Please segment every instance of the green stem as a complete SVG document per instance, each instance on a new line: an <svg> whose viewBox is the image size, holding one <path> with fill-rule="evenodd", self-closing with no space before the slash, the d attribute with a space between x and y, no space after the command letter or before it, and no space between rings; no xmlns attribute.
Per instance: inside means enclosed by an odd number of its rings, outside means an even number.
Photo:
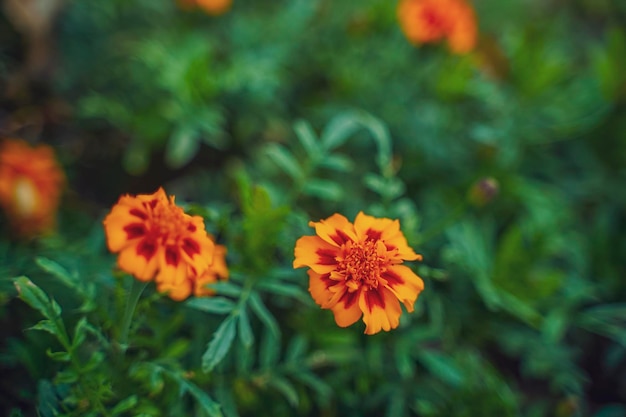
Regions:
<svg viewBox="0 0 626 417"><path fill-rule="evenodd" d="M133 279L129 295L128 295L126 307L122 321L120 338L119 339L119 344L124 352L126 351L127 347L128 338L131 322L139 299L148 282L143 282Z"/></svg>

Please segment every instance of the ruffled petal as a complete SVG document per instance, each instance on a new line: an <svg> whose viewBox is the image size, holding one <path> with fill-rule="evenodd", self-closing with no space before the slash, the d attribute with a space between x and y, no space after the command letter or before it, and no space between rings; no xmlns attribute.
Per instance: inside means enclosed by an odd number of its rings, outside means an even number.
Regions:
<svg viewBox="0 0 626 417"><path fill-rule="evenodd" d="M160 248L157 244L148 240L144 239L133 245L128 246L121 251L118 258L118 266L123 270L131 274L141 281L148 281L153 278L159 266L159 261L160 257L159 252Z"/></svg>
<svg viewBox="0 0 626 417"><path fill-rule="evenodd" d="M335 258L340 253L339 248L329 243L317 236L303 236L297 240L294 251L295 257L293 264L294 269L307 266L311 268L316 272L320 274L326 274L336 269L337 263Z"/></svg>
<svg viewBox="0 0 626 417"><path fill-rule="evenodd" d="M366 325L365 334L371 335L377 333L381 330L388 331L397 327L399 323L399 318L401 314L401 310L400 305L397 299L391 291L384 287L378 287L380 288L361 291L359 299L359 306L363 313L363 321Z"/></svg>
<svg viewBox="0 0 626 417"><path fill-rule="evenodd" d="M382 278L388 283L386 285L391 291L405 306L409 312L413 312L413 306L419 294L424 288L424 284L421 278L414 273L411 269L403 265L392 265L382 274Z"/></svg>
<svg viewBox="0 0 626 417"><path fill-rule="evenodd" d="M338 326L343 327L349 326L355 323L363 314L359 305L360 291L344 291L341 297L338 301L332 308L335 320Z"/></svg>
<svg viewBox="0 0 626 417"><path fill-rule="evenodd" d="M325 241L334 246L339 247L344 244L349 240L356 241L356 236L353 225L342 215L337 213L324 220L320 220L319 222L309 222L310 227L315 227L317 235Z"/></svg>

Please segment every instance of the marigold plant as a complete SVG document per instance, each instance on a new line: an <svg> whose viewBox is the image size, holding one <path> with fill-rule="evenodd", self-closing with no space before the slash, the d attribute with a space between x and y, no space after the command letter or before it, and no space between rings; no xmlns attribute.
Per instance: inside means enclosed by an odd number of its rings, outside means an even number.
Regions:
<svg viewBox="0 0 626 417"><path fill-rule="evenodd" d="M47 232L53 229L56 224L56 217L61 193L65 180L64 174L56 159L54 151L50 146L44 145L32 146L23 140L13 139L6 139L0 145L0 205L4 210L14 230L21 236L28 237Z"/></svg>
<svg viewBox="0 0 626 417"><path fill-rule="evenodd" d="M184 9L191 9L195 7L199 7L200 8L207 13L211 15L218 15L222 14L226 12L231 8L232 4L232 0L177 0L180 7Z"/></svg>
<svg viewBox="0 0 626 417"><path fill-rule="evenodd" d="M142 281L156 280L158 292L166 292L173 300L183 300L193 292L197 295L208 294L202 285L228 275L224 259L224 249L216 249L212 240L206 233L203 219L198 216L190 216L175 204L174 196L168 197L163 189L159 188L154 194L133 196L123 195L104 220L108 248L111 252L118 253L118 267ZM214 253L217 253L217 261L214 266Z"/></svg>
<svg viewBox="0 0 626 417"><path fill-rule="evenodd" d="M354 323L362 316L366 326L365 333L371 335L383 330L388 331L397 327L401 313L400 300L411 313L414 303L424 286L422 280L409 267L402 265L403 261L421 260L422 256L417 254L408 245L406 239L400 229L399 221L385 218L376 218L359 212L353 224L340 214L335 214L327 219L308 224L316 229L316 236L305 236L298 239L295 246L294 268L309 267L309 291L316 303L323 308L332 310L337 324L343 328Z"/></svg>
<svg viewBox="0 0 626 417"><path fill-rule="evenodd" d="M459 54L467 53L475 47L477 40L477 26L474 8L464 0L401 0L398 6L397 13L401 28L409 41L417 45L436 42L446 39L449 47L452 52Z"/></svg>

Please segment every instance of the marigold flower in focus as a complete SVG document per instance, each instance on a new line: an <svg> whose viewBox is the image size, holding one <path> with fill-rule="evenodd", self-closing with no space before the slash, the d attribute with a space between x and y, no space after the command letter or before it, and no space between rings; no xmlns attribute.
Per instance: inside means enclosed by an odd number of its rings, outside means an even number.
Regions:
<svg viewBox="0 0 626 417"><path fill-rule="evenodd" d="M25 141L14 139L8 139L0 143L0 205L4 210L8 219L16 233L24 237L30 237L50 231L56 226L56 216L61 193L65 180L64 174L55 157L53 149L46 145L31 146Z"/></svg>
<svg viewBox="0 0 626 417"><path fill-rule="evenodd" d="M398 326L401 309L399 301L403 303L408 311L412 313L414 303L423 288L423 281L409 268L401 264L405 261L421 260L422 256L417 254L409 247L400 227L399 221L385 218L375 218L360 212L352 225L344 216L337 214L319 222L309 222L310 226L315 228L317 236L303 236L296 242L294 268L309 267L309 291L316 303L324 309L332 309L337 324L344 328L354 323L362 316L366 326L365 333L371 335L383 330L388 331Z"/></svg>
<svg viewBox="0 0 626 417"><path fill-rule="evenodd" d="M155 280L158 292L167 292L171 298L178 301L187 298L196 288L197 277L203 276L212 265L215 249L215 245L205 230L203 219L199 216L190 216L175 204L174 196L168 197L163 189L159 188L154 194L133 196L127 195L122 196L104 220L107 243L109 250L114 253L119 253L118 265L122 270L131 274L141 281Z"/></svg>
<svg viewBox="0 0 626 417"><path fill-rule="evenodd" d="M463 54L469 52L475 47L477 39L477 26L474 8L464 0L400 0L397 11L398 17L402 30L409 41L416 45L441 41L445 38L451 51L458 54Z"/></svg>
<svg viewBox="0 0 626 417"><path fill-rule="evenodd" d="M197 7L201 8L202 10L211 15L219 15L224 13L229 10L232 4L232 0L177 0L179 7L188 10Z"/></svg>

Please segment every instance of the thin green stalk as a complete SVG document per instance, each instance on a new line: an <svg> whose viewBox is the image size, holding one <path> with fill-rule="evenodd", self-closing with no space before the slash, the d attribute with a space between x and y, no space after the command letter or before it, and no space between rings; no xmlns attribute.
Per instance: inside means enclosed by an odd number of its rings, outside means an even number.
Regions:
<svg viewBox="0 0 626 417"><path fill-rule="evenodd" d="M121 331L119 340L119 344L121 347L123 352L125 352L127 348L128 337L131 323L138 301L143 291L148 283L139 281L135 279L133 279L129 295L128 296L121 327Z"/></svg>

